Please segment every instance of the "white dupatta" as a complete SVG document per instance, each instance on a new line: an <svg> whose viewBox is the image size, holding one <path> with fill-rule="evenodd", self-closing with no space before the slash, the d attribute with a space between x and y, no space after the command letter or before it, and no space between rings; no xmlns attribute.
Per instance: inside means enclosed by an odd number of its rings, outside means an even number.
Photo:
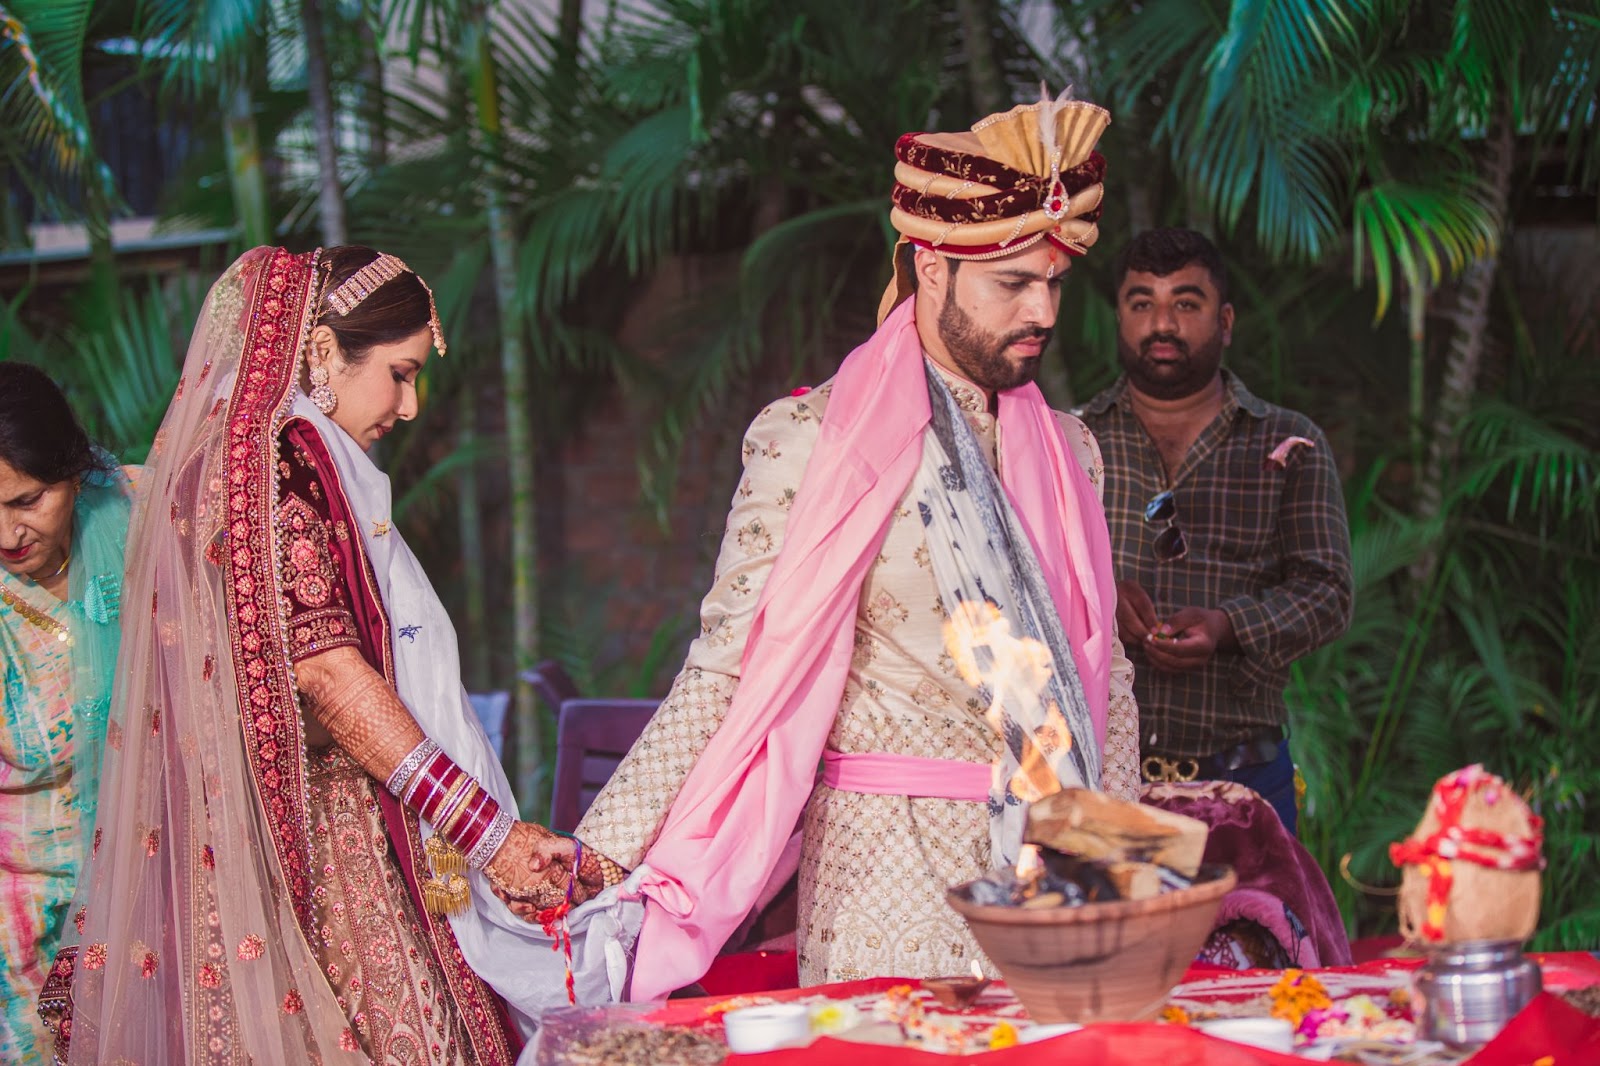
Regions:
<svg viewBox="0 0 1600 1066"><path fill-rule="evenodd" d="M469 700L461 679L459 646L455 628L418 559L393 524L390 479L350 437L301 394L294 399L293 414L314 425L335 463L389 617L397 692L422 729L506 808L517 810L512 787ZM482 872L472 872L472 907L449 920L467 961L513 1008L526 1037L543 1009L567 1005L564 959L541 929L515 917L493 893ZM575 935L591 930L592 922L605 927L604 935L573 937L580 1003L615 999L610 973L623 961L614 946L609 963L604 956L605 942L616 943L624 922L612 890L604 901L588 904L572 919ZM635 929L643 910L630 908ZM423 840L432 835L432 827L423 820Z"/></svg>

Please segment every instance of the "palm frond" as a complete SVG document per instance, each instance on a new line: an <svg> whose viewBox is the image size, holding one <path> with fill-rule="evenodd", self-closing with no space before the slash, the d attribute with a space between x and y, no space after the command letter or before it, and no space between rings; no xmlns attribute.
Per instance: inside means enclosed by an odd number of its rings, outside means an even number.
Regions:
<svg viewBox="0 0 1600 1066"><path fill-rule="evenodd" d="M1532 37L1533 45L1526 59L1528 91L1521 119L1534 128L1536 147L1559 142L1566 161L1567 179L1591 188L1600 177L1600 136L1593 101L1600 96L1600 11L1553 5L1548 11L1549 27Z"/></svg>
<svg viewBox="0 0 1600 1066"><path fill-rule="evenodd" d="M1479 404L1468 416L1460 432L1467 465L1454 490L1466 499L1482 499L1494 485L1502 486L1505 494L1505 518L1513 522L1523 508L1535 512L1547 510L1564 523L1579 518L1594 531L1600 509L1600 454L1550 422L1514 405L1489 399Z"/></svg>
<svg viewBox="0 0 1600 1066"><path fill-rule="evenodd" d="M1119 110L1132 109L1153 80L1181 57L1188 57L1185 68L1189 80L1197 84L1208 49L1202 46L1208 38L1223 31L1224 24L1216 18L1210 4L1199 5L1180 0L1149 4L1135 15L1123 12L1120 4L1104 3L1087 5L1074 16L1098 30L1097 39L1106 52L1108 65L1117 72L1113 100Z"/></svg>
<svg viewBox="0 0 1600 1066"><path fill-rule="evenodd" d="M182 365L184 350L174 342L173 322L194 322L200 309L201 293L193 284L175 288L170 295L154 285L143 294L123 293L122 312L109 326L78 334L75 345L85 363L83 374L76 375L88 395L100 427L100 441L127 462L143 462L172 397Z"/></svg>
<svg viewBox="0 0 1600 1066"><path fill-rule="evenodd" d="M479 465L495 454L495 446L482 439L475 439L469 442L459 442L447 453L428 465L422 472L414 477L393 503L392 512L396 523L410 518L441 517L448 502L452 499L451 487L464 469Z"/></svg>
<svg viewBox="0 0 1600 1066"><path fill-rule="evenodd" d="M1353 222L1355 283L1359 286L1369 265L1377 288L1376 319L1384 316L1398 283L1412 290L1430 290L1474 260L1492 256L1499 250L1500 221L1480 180L1473 174L1461 173L1427 186L1397 179L1376 182L1357 194L1353 207Z"/></svg>
<svg viewBox="0 0 1600 1066"><path fill-rule="evenodd" d="M1205 64L1210 74L1202 117L1208 122L1245 91L1245 80L1252 82L1248 93L1279 103L1291 101L1312 81L1334 69L1355 44L1356 34L1344 3L1332 0L1237 0L1231 6L1227 28L1212 48Z"/></svg>
<svg viewBox="0 0 1600 1066"><path fill-rule="evenodd" d="M1446 60L1454 71L1467 108L1481 125L1486 125L1498 95L1508 91L1512 94L1514 109L1520 113L1524 86L1520 78L1506 76L1520 68L1527 43L1537 38L1540 25L1548 16L1542 5L1525 3L1520 0L1463 0L1453 5L1446 55Z"/></svg>
<svg viewBox="0 0 1600 1066"><path fill-rule="evenodd" d="M87 34L93 14L94 0L10 0L0 4L0 130L0 156L23 181L33 195L53 212L69 217L83 211L93 225L103 225L107 212L117 203L115 179L94 148L83 90L83 70Z"/></svg>
<svg viewBox="0 0 1600 1066"><path fill-rule="evenodd" d="M138 37L151 43L146 56L161 69L166 86L186 94L197 95L208 87L220 84L234 86L248 80L248 71L266 63L265 49L276 5L266 0L138 0Z"/></svg>

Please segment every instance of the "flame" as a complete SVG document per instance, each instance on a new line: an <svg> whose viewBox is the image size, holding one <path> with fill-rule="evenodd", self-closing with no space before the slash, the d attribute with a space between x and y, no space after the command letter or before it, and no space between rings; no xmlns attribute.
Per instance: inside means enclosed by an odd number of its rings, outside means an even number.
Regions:
<svg viewBox="0 0 1600 1066"><path fill-rule="evenodd" d="M981 966L976 959L971 960L971 970L975 980L982 981L984 976Z"/></svg>
<svg viewBox="0 0 1600 1066"><path fill-rule="evenodd" d="M1061 789L1060 781L1046 757L1071 748L1071 735L1063 715L1052 700L1047 706L1038 696L1047 686L1053 670L1053 659L1047 646L1036 639L1013 636L1010 623L993 603L986 601L965 601L955 606L944 628L944 643L959 676L974 687L989 686L993 700L983 716L1001 737L1007 714L1023 729L1019 765L1009 781L1010 791L1024 802L1034 802Z"/></svg>
<svg viewBox="0 0 1600 1066"><path fill-rule="evenodd" d="M1035 881L1043 875L1044 869L1038 846L1033 844L1022 844L1015 870L1018 881Z"/></svg>

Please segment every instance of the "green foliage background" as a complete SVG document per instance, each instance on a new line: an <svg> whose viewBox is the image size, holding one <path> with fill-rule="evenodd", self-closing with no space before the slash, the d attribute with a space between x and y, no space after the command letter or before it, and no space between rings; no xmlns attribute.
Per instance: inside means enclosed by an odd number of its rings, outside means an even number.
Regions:
<svg viewBox="0 0 1600 1066"><path fill-rule="evenodd" d="M452 516L507 462L500 425L471 423L510 350L532 378L527 414L544 443L581 429L609 390L621 389L652 431L638 456L650 507L664 519L683 446L753 374L828 366L866 331L887 271L890 145L904 130L952 128L1037 93L1040 76L1112 107L1105 248L1150 225L1187 224L1216 233L1228 256L1239 319L1229 360L1259 394L1308 412L1330 431L1346 479L1358 584L1355 624L1343 638L1297 665L1290 693L1296 754L1309 784L1303 839L1326 868L1354 932L1392 928L1391 901L1357 886L1394 883L1385 848L1415 825L1432 781L1460 765L1482 761L1530 797L1545 820L1549 862L1539 947L1600 947L1600 776L1599 335L1594 304L1600 4L1481 0L1078 0L984 3L974 0L650 0L581 4L582 34L559 31L520 5L459 0L323 0L339 114L360 133L333 175L312 165L307 67L294 5L258 0L0 0L0 169L53 211L83 217L97 236L119 209L115 182L96 154L83 73L107 36L151 39L148 80L175 101L197 92L226 102L165 198L167 219L314 244L319 191L330 180L347 202L351 237L399 253L433 279L452 342L422 419L388 444L387 461L440 555L463 556L484 534ZM32 359L59 372L100 438L137 460L160 418L200 294L187 284L122 284L101 241L94 278L66 309L40 315L25 288L5 305L0 357ZM693 609L662 623L641 663L603 662L597 591L566 578L539 586L539 634L589 688L659 692ZM1108 257L1101 248L1075 265L1046 388L1062 407L1086 398L1116 375ZM649 354L622 345L615 327L657 273L690 270L698 281L654 329ZM480 601L465 613L487 649L505 628ZM481 564L494 580L535 569L521 550ZM15 248L26 223L9 208L0 240Z"/></svg>

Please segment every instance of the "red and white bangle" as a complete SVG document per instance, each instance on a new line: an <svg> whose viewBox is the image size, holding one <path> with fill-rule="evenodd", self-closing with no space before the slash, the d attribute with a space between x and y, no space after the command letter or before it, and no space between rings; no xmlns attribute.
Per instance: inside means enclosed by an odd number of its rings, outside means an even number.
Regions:
<svg viewBox="0 0 1600 1066"><path fill-rule="evenodd" d="M514 818L469 775L458 766L441 750L431 755L411 778L404 789L403 801L428 821L436 833L466 856L469 868L479 869L487 863L507 837Z"/></svg>
<svg viewBox="0 0 1600 1066"><path fill-rule="evenodd" d="M386 790L395 798L402 798L406 785L426 761L441 749L433 739L425 738L405 756L386 781Z"/></svg>

